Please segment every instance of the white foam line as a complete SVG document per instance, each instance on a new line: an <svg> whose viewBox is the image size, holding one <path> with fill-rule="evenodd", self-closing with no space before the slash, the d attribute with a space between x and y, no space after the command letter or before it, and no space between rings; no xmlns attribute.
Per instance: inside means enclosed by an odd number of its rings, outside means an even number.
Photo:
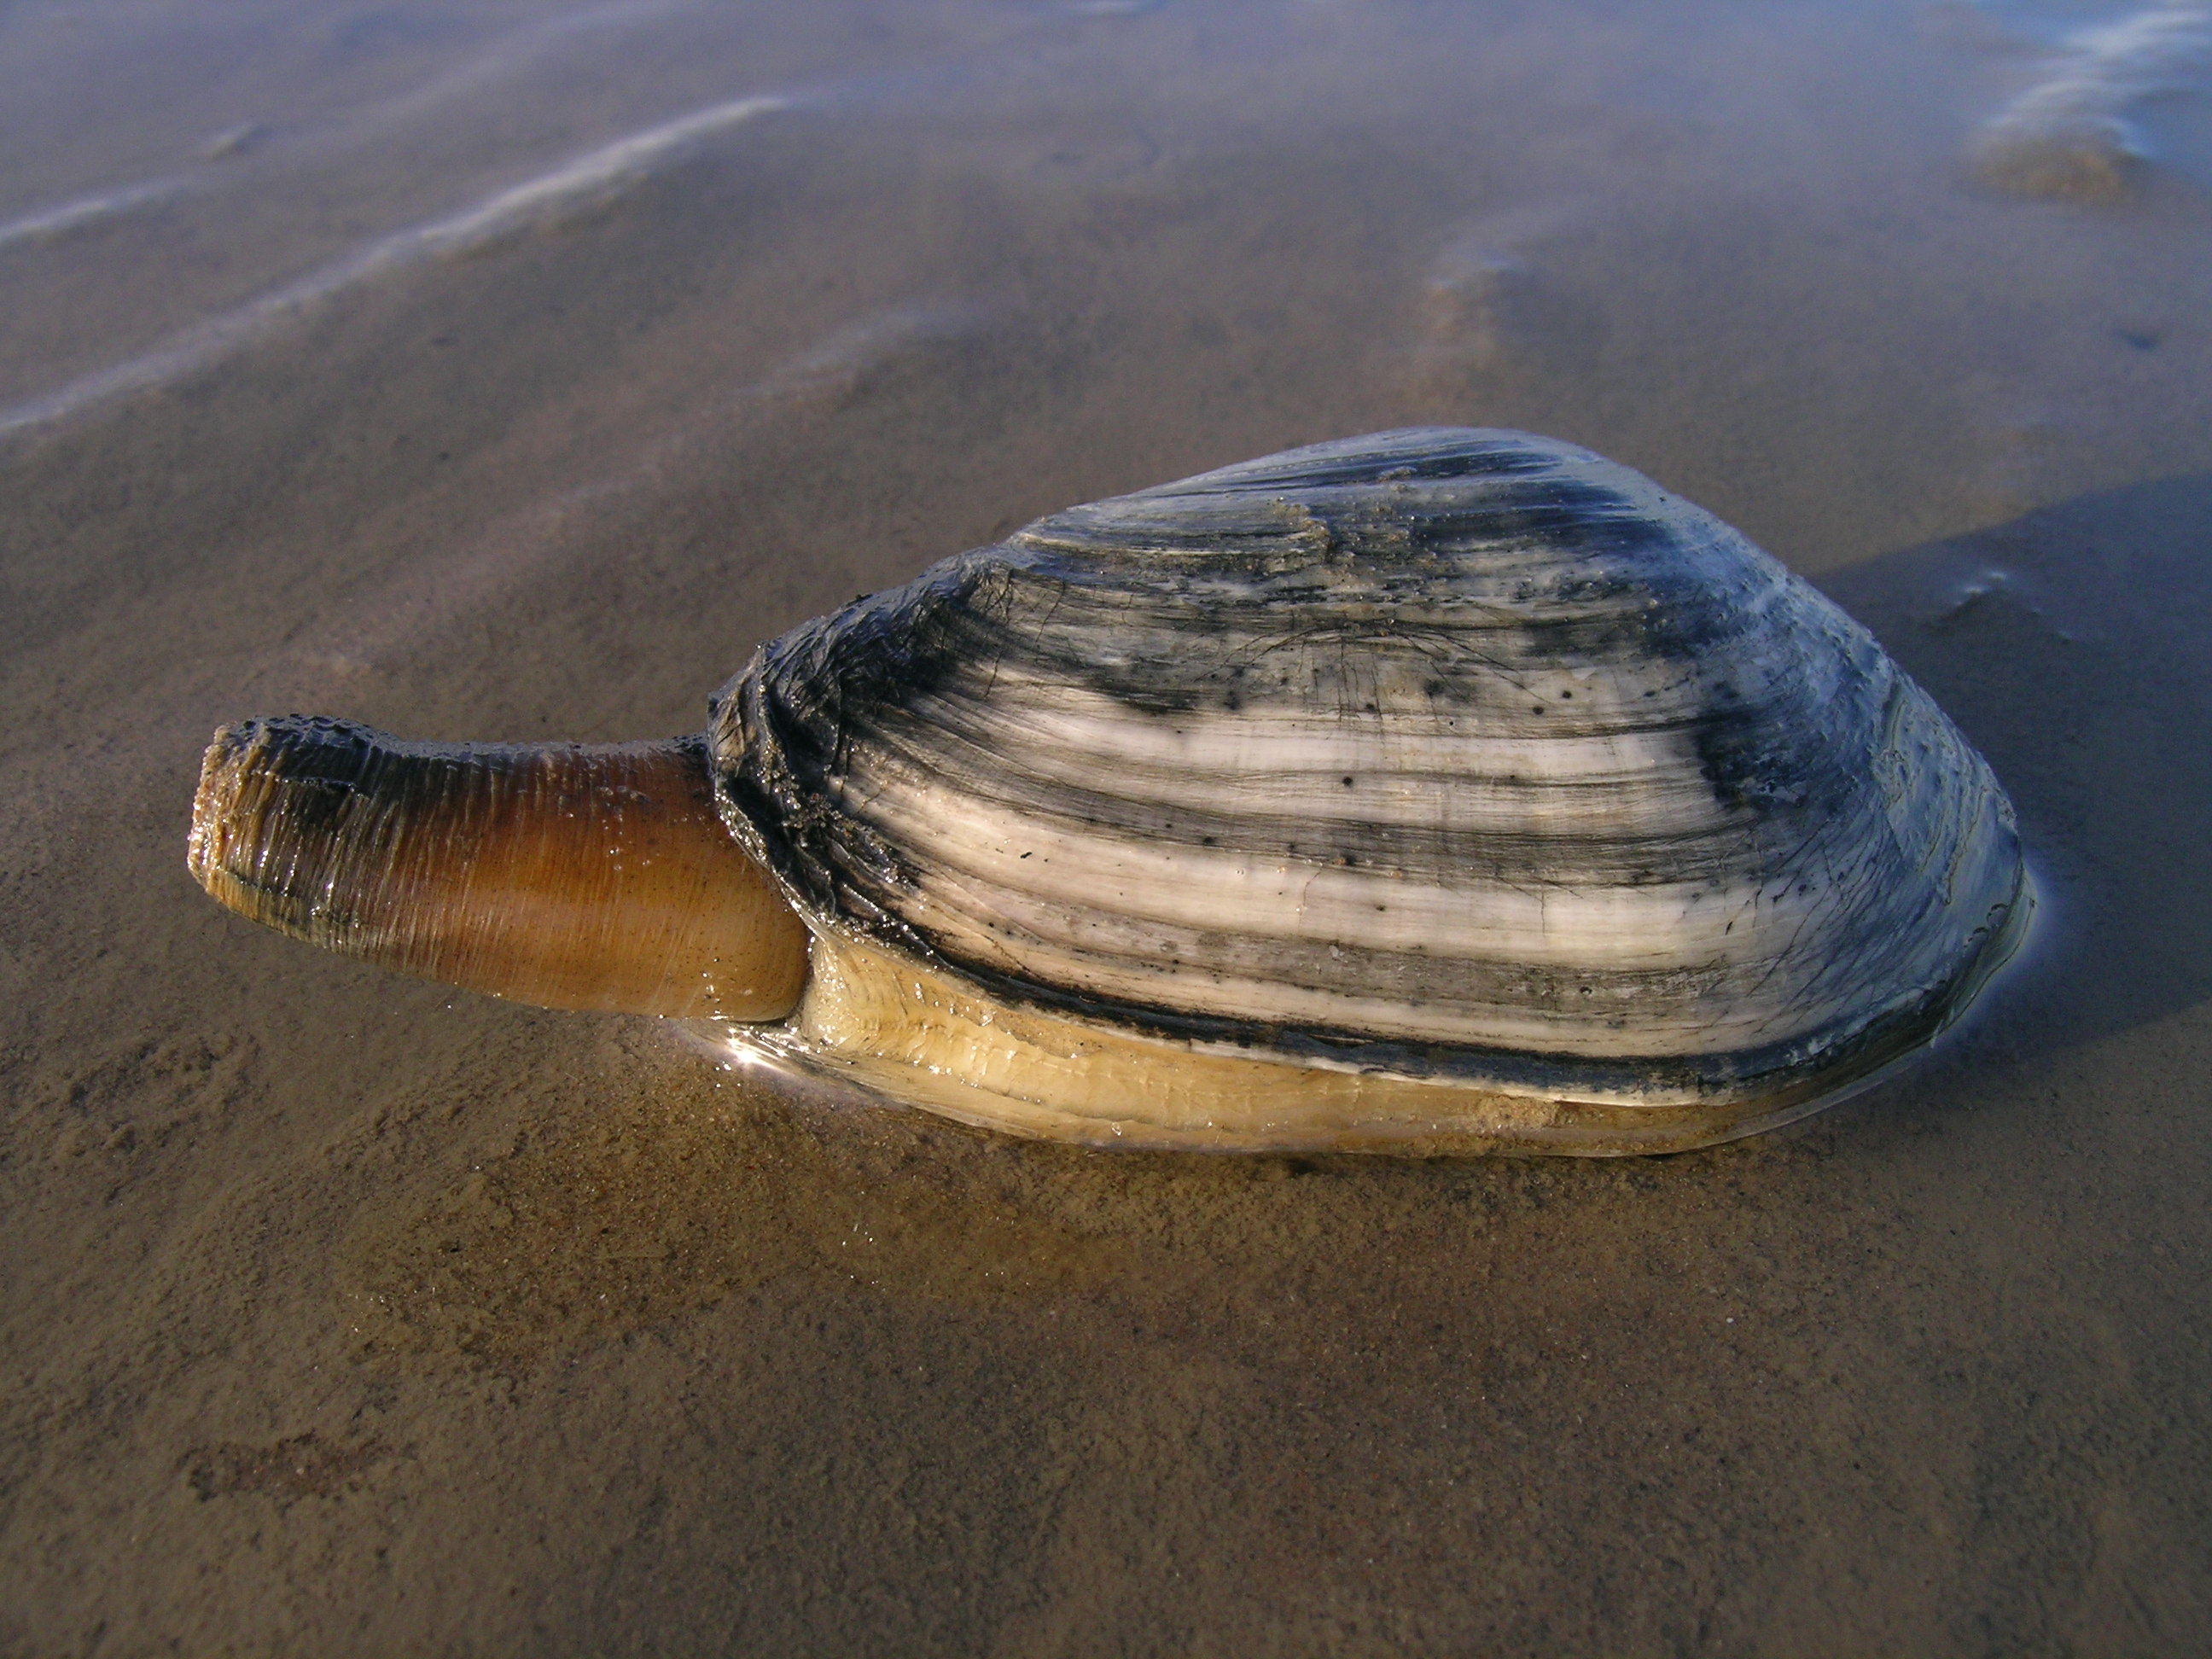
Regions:
<svg viewBox="0 0 2212 1659"><path fill-rule="evenodd" d="M0 224L0 249L20 242L54 240L94 224L150 204L168 200L183 193L189 187L183 179L167 178L151 179L80 198Z"/></svg>
<svg viewBox="0 0 2212 1659"><path fill-rule="evenodd" d="M516 31L494 52L403 96L347 118L347 129L374 132L396 125L518 69L545 48L575 35L652 19L690 9L685 0L623 0L619 3L588 8ZM0 249L21 242L58 240L86 227L145 205L173 198L196 188L192 179L166 176L88 195L0 223ZM197 153L201 161L226 161L258 146L270 136L267 126L249 120L216 136Z"/></svg>
<svg viewBox="0 0 2212 1659"><path fill-rule="evenodd" d="M341 290L426 258L471 253L521 231L546 225L580 208L600 204L635 185L706 137L793 105L793 100L778 94L728 100L605 146L453 216L405 229L224 313L183 331L143 356L89 374L51 392L0 411L0 437L70 417L111 400L196 371Z"/></svg>
<svg viewBox="0 0 2212 1659"><path fill-rule="evenodd" d="M472 251L520 229L543 224L565 210L596 205L641 181L658 167L701 139L786 106L787 100L772 95L739 99L707 108L602 148L538 178L498 194L473 210L414 233L427 246L445 252Z"/></svg>
<svg viewBox="0 0 2212 1659"><path fill-rule="evenodd" d="M1993 179L2033 191L2055 193L2108 189L2117 185L2126 164L2148 158L2149 144L2128 117L2130 109L2150 98L2195 89L2212 76L2212 9L2199 0L2168 0L2116 22L2072 34L2053 76L2015 98L1984 125L1975 147L1975 161Z"/></svg>

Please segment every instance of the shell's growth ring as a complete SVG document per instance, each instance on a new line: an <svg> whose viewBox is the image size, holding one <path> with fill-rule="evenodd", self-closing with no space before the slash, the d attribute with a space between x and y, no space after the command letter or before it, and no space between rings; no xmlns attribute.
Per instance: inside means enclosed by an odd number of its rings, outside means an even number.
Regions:
<svg viewBox="0 0 2212 1659"><path fill-rule="evenodd" d="M605 868L606 829L528 828L538 850L471 888L471 960L532 963L509 987L378 944L344 917L441 904L437 859L395 852L446 835L422 767L519 766L525 750L428 750L322 721L273 724L345 733L414 792L356 782L348 807L381 829L340 848L328 799L288 806L283 765L248 765L234 732L210 751L192 865L216 896L316 942L526 1000L704 1015L729 1048L981 1125L1098 1144L1207 1148L1629 1152L1675 1150L1753 1132L1809 1112L1933 1038L2014 950L2034 905L2008 803L1982 759L1863 629L1720 521L1589 451L1516 433L1425 428L1312 447L1058 514L771 641L715 700L704 745L655 749L696 804L709 782L730 840L675 832L689 872L726 858L733 891L771 878L811 940L803 961L787 918L740 905L679 945L656 922L650 970L591 964L628 948L619 917L647 903ZM690 999L665 988L687 977L767 990ZM591 901L547 929L548 890L586 888ZM547 978L664 989L544 996ZM526 832L482 826L484 847Z"/></svg>

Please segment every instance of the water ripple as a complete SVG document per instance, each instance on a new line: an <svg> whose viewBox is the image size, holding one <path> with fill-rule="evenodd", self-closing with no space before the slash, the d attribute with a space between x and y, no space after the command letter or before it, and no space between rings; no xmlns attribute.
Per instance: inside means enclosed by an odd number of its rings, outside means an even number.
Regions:
<svg viewBox="0 0 2212 1659"><path fill-rule="evenodd" d="M703 140L793 104L792 98L768 94L733 99L710 106L600 147L455 214L399 231L217 316L186 328L143 355L83 376L50 392L0 410L0 437L57 422L198 370L343 290L432 257L454 258L481 252L523 233L551 227L611 202L680 159ZM34 227L54 221L65 208L14 222Z"/></svg>

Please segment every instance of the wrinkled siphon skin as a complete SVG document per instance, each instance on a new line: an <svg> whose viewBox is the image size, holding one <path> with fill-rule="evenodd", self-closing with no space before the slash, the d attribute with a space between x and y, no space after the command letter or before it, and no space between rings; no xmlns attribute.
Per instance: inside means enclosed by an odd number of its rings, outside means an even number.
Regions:
<svg viewBox="0 0 2212 1659"><path fill-rule="evenodd" d="M307 717L251 721L220 731L204 762L189 862L219 901L297 938L422 976L542 1006L692 1019L716 1052L817 1076L985 1127L1096 1145L1224 1150L1620 1154L1673 1152L1773 1127L1863 1086L1954 1022L2023 939L2036 905L2009 804L1982 757L1863 628L1720 520L1588 450L1522 433L1424 428L1311 447L1057 514L770 641L711 703L708 732L659 744L435 746Z"/></svg>
<svg viewBox="0 0 2212 1659"><path fill-rule="evenodd" d="M414 744L343 721L298 717L246 721L219 731L204 761L188 854L189 868L212 896L243 915L310 944L422 977L540 1006L744 1020L778 1019L795 1006L806 974L806 930L720 823L700 740L617 744Z"/></svg>

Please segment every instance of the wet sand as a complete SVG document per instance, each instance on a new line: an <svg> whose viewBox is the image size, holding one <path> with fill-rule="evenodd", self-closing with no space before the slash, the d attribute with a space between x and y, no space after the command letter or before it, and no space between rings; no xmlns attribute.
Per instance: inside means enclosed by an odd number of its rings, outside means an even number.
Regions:
<svg viewBox="0 0 2212 1659"><path fill-rule="evenodd" d="M1992 170L1988 124L2096 56L2064 39L2126 7L1328 3L781 8L168 6L0 12L0 1650L27 1654L189 1651L2192 1651L2212 1641L2212 767L2211 123L2199 93L2120 101L2147 154ZM246 713L327 711L424 738L614 739L686 731L760 638L1050 509L1304 441L1425 421L1526 427L1595 447L1727 517L1867 622L1988 756L2015 799L2049 909L2032 957L1920 1066L1791 1132L1664 1160L1423 1162L1101 1156L776 1091L711 1067L654 1022L535 1012L308 952L216 910L182 869L191 781L209 730Z"/></svg>

